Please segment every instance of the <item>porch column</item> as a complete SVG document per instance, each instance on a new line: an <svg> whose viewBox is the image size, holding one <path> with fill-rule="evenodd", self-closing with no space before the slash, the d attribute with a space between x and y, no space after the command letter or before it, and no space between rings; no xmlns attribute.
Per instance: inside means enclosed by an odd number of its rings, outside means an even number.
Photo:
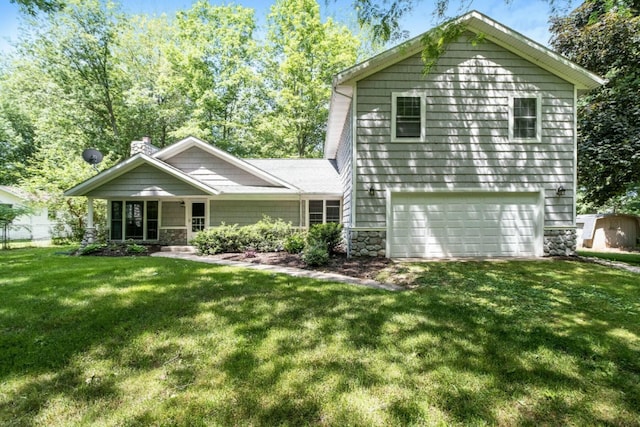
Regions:
<svg viewBox="0 0 640 427"><path fill-rule="evenodd" d="M94 224L94 209L93 198L88 197L87 202L87 223L83 239L81 243L81 247L84 247L90 244L95 243L96 239L96 232Z"/></svg>

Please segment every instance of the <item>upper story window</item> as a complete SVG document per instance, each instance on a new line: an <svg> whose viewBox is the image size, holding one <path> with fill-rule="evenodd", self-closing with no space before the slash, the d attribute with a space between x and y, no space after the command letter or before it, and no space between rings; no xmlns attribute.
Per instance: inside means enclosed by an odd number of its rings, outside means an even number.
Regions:
<svg viewBox="0 0 640 427"><path fill-rule="evenodd" d="M538 95L524 95L522 96L515 96L510 98L510 114L509 131L511 140L521 140L540 141L541 137L541 97Z"/></svg>
<svg viewBox="0 0 640 427"><path fill-rule="evenodd" d="M392 140L397 141L423 141L425 136L426 100L425 94L417 92L392 93Z"/></svg>

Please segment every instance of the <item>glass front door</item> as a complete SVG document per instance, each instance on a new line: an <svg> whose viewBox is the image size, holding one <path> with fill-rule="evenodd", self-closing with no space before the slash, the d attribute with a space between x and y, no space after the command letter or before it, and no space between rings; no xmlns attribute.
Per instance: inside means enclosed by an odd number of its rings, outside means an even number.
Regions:
<svg viewBox="0 0 640 427"><path fill-rule="evenodd" d="M200 231L204 230L206 227L206 204L203 202L191 202L190 209L190 219L189 236L189 240L193 238Z"/></svg>

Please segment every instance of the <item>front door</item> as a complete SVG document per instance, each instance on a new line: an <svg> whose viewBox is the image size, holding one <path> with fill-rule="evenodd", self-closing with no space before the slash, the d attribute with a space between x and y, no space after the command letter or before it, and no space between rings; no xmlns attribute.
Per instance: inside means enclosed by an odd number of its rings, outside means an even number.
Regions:
<svg viewBox="0 0 640 427"><path fill-rule="evenodd" d="M188 240L193 239L198 232L204 230L206 227L206 203L194 201L190 203L189 215L188 232Z"/></svg>

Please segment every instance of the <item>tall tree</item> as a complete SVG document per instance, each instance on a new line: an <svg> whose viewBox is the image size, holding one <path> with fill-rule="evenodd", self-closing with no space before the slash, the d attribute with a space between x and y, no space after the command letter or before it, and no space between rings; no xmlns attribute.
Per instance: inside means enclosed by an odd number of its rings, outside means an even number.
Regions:
<svg viewBox="0 0 640 427"><path fill-rule="evenodd" d="M271 112L265 116L260 129L265 142L264 149L272 155L310 157L321 154L328 109L332 75L354 63L357 53L358 41L346 28L330 19L322 24L318 2L314 0L278 0L272 7L268 18L267 55L264 74L271 101Z"/></svg>
<svg viewBox="0 0 640 427"><path fill-rule="evenodd" d="M170 59L173 65L178 86L186 96L191 109L189 117L173 134L178 137L189 135L198 136L236 154L243 154L245 150L243 146L252 118L252 101L249 95L256 80L253 59L256 51L253 36L255 25L253 10L237 6L212 6L205 0L200 0L187 11L178 13L176 22L177 26L176 43Z"/></svg>
<svg viewBox="0 0 640 427"><path fill-rule="evenodd" d="M637 190L640 179L640 20L637 1L611 2L607 0L589 0L566 17L554 19L551 30L554 35L552 45L559 51L577 63L608 78L607 84L583 98L578 111L579 136L578 155L579 185L583 187L585 201L596 207L608 204L615 200L625 200L628 190Z"/></svg>

